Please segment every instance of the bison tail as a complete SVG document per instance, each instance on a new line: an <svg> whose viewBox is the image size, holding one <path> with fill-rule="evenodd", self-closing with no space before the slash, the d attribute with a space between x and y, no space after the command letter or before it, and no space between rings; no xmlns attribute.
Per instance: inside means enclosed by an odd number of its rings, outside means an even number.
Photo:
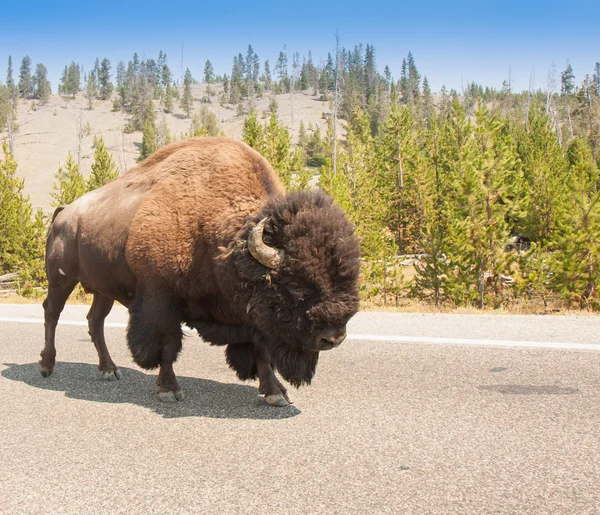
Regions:
<svg viewBox="0 0 600 515"><path fill-rule="evenodd" d="M246 381L244 380L256 379L258 375L257 367L254 352L254 345L251 343L245 343L241 344L228 344L225 351L228 366L235 371L240 380Z"/></svg>
<svg viewBox="0 0 600 515"><path fill-rule="evenodd" d="M56 208L52 216L51 220L51 224L52 224L57 216L61 211L65 209L66 206L60 206Z"/></svg>

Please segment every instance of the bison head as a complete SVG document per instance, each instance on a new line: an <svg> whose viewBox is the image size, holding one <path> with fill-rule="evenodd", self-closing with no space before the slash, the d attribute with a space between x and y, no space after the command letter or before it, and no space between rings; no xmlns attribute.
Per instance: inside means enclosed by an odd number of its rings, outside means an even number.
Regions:
<svg viewBox="0 0 600 515"><path fill-rule="evenodd" d="M359 308L358 283L360 263L358 242L352 226L340 208L333 204L333 199L321 192L311 191L296 193L271 201L247 225L239 236L247 241L247 245L235 251L234 261L238 278L242 281L248 321L257 331L256 343L263 346L270 356L273 364L287 381L297 386L310 382L315 370L319 352L337 347L346 337L346 324Z"/></svg>

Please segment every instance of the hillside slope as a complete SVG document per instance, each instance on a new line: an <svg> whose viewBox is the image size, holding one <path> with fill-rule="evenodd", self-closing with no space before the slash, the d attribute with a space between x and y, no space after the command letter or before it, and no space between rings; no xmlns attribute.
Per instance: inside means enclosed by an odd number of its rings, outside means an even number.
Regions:
<svg viewBox="0 0 600 515"><path fill-rule="evenodd" d="M126 113L112 111L112 101L95 101L93 110L87 110L88 102L83 91L73 100L54 95L45 105L33 107L34 103L30 100L19 100L17 119L19 129L15 144L15 157L19 166L17 174L25 180L25 191L30 197L34 209L41 208L46 212L51 211L51 195L55 174L59 165L65 162L68 152L80 161L80 169L86 178L90 172L93 156L93 138L102 135L121 173L135 165L138 155L143 133L124 134L122 129L130 118ZM291 127L291 94L276 95L279 120L292 132L293 142L297 141L298 131L301 119L307 128L310 122L314 128L320 126L324 132L325 117L331 113L330 101L323 102L306 91L294 93L294 128ZM218 99L220 88L212 86L217 92L208 107L217 117L221 129L228 137L241 138L245 116L237 116L235 107L231 105L220 106ZM174 113L164 115L172 137L179 138L190 129L191 120L177 104ZM205 85L193 85L194 110L198 110L202 104L199 99L205 97ZM270 97L266 95L254 103L261 120L269 105ZM0 141L6 137L6 133L0 133ZM163 114L157 113L159 123Z"/></svg>

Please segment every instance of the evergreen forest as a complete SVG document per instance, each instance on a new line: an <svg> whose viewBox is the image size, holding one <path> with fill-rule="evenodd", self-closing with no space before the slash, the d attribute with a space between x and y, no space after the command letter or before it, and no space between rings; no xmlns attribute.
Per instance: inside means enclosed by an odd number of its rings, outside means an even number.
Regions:
<svg viewBox="0 0 600 515"><path fill-rule="evenodd" d="M289 190L318 187L332 195L354 224L361 243L363 266L360 294L373 305L404 306L418 301L438 308L525 309L544 312L571 309L600 311L600 62L590 63L589 74L576 78L568 61L562 71L551 65L544 87L515 92L509 77L499 89L473 82L458 91L444 87L433 93L410 51L402 62L398 77L393 76L389 66L377 67L375 48L370 44L336 49L317 63L310 52L305 56L281 50L275 62L261 61L251 45L233 58L230 72L218 75L209 59L202 70L185 70L177 80L162 50L156 59L141 59L138 54L113 68L108 58L98 59L89 70L74 62L66 64L56 91L65 98L84 96L91 111L98 101L110 102L113 111L126 117L125 133L141 132L140 160L177 138L224 134L210 105L213 100L234 110L243 120L242 140L267 157ZM5 82L0 83L0 131L4 140L0 157L0 280L8 277L19 295L43 296L45 282L43 266L45 236L50 219L40 210L34 213L18 174L13 135L19 132L18 102L45 103L52 94L46 67L25 56L17 70L9 57ZM101 137L94 140L93 166L85 178L70 151L54 176L53 205L64 205L118 177L120 171ZM313 95L328 107L321 124L306 124L293 109L294 95ZM189 120L189 132L172 136L164 119L177 105ZM278 98L285 94L291 97L291 126L298 125L297 138L281 120ZM205 84L206 98L193 98L192 85ZM258 112L257 99L270 98L268 111Z"/></svg>

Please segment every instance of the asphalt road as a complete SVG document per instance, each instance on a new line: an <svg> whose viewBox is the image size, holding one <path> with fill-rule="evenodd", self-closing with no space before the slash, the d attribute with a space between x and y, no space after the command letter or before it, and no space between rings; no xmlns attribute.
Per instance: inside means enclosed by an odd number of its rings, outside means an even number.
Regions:
<svg viewBox="0 0 600 515"><path fill-rule="evenodd" d="M96 365L96 352L86 332L84 306L67 306L57 333L58 362L53 376L43 380L36 365L43 341L42 307L0 305L0 513L140 513L300 513L600 513L600 317L473 316L361 313L351 321L349 339L337 349L322 354L313 385L292 391L293 407L269 408L257 394L256 383L240 383L225 364L222 349L206 346L197 336L189 335L175 369L187 399L174 405L160 403L154 392L155 376L134 366L125 344L126 311L117 309L111 314L106 332L109 349L125 378L117 382L101 381Z"/></svg>

